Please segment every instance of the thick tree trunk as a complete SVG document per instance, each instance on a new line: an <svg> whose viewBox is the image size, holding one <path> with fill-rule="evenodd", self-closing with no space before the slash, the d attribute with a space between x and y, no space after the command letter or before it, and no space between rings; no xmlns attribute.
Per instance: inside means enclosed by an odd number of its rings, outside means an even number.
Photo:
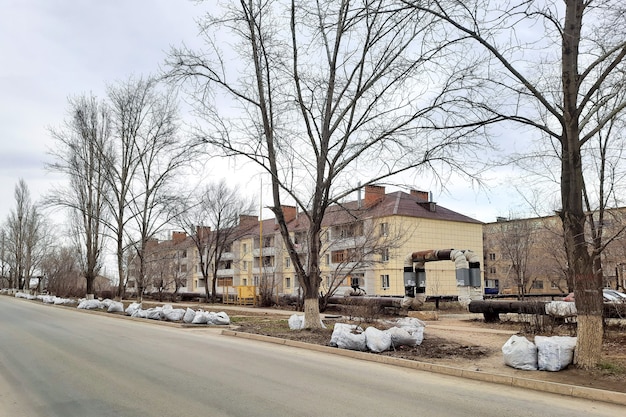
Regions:
<svg viewBox="0 0 626 417"><path fill-rule="evenodd" d="M305 321L304 326L308 329L312 329L321 328L321 324L319 306L319 301L317 296L313 298L304 298L304 311Z"/></svg>

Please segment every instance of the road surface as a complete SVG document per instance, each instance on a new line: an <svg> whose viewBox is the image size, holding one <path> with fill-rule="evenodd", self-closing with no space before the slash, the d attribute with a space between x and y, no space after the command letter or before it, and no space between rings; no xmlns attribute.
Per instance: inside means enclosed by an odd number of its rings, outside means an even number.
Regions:
<svg viewBox="0 0 626 417"><path fill-rule="evenodd" d="M298 416L430 416L552 416L611 416L626 415L626 407L587 401L411 370L295 348L223 336L215 329L183 329L89 313L0 296L0 416L90 417L223 416Z"/></svg>

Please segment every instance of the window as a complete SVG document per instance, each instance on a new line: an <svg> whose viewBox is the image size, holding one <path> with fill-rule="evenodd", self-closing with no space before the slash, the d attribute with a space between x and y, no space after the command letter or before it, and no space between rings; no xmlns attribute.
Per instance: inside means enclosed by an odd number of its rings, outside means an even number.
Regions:
<svg viewBox="0 0 626 417"><path fill-rule="evenodd" d="M387 223L381 223L380 226L380 236L388 236L389 232L389 224Z"/></svg>
<svg viewBox="0 0 626 417"><path fill-rule="evenodd" d="M248 284L248 280L247 278L243 278L242 280L242 284L243 286L247 286Z"/></svg>
<svg viewBox="0 0 626 417"><path fill-rule="evenodd" d="M389 275L387 274L379 276L381 277L381 287L384 289L388 289L390 285Z"/></svg>
<svg viewBox="0 0 626 417"><path fill-rule="evenodd" d="M233 286L233 278L231 277L221 277L217 279L217 286L220 287Z"/></svg>
<svg viewBox="0 0 626 417"><path fill-rule="evenodd" d="M286 277L285 280L285 288L290 289L291 287L291 279L290 277Z"/></svg>
<svg viewBox="0 0 626 417"><path fill-rule="evenodd" d="M354 277L350 277L350 286L353 287L359 287L360 285L360 280L358 276L352 276Z"/></svg>
<svg viewBox="0 0 626 417"><path fill-rule="evenodd" d="M345 251L335 251L331 253L332 257L332 262L335 263L340 263L344 261L345 257Z"/></svg>
<svg viewBox="0 0 626 417"><path fill-rule="evenodd" d="M328 265L330 264L330 254L326 253L328 254L325 254L325 264Z"/></svg>
<svg viewBox="0 0 626 417"><path fill-rule="evenodd" d="M248 261L243 261L243 270L247 270L248 268Z"/></svg>
<svg viewBox="0 0 626 417"><path fill-rule="evenodd" d="M494 253L490 253L489 256L489 260L494 261L496 260L496 254Z"/></svg>
<svg viewBox="0 0 626 417"><path fill-rule="evenodd" d="M386 248L382 250L381 256L381 260L384 262L385 262L389 261L390 257L389 254L389 250L390 249Z"/></svg>
<svg viewBox="0 0 626 417"><path fill-rule="evenodd" d="M291 261L289 257L286 257L285 260L285 267L288 268L290 267L291 263Z"/></svg>
<svg viewBox="0 0 626 417"><path fill-rule="evenodd" d="M550 284L551 289L558 289L558 286L556 282L552 281L550 282L551 286Z"/></svg>
<svg viewBox="0 0 626 417"><path fill-rule="evenodd" d="M494 267L490 267L489 269L489 273L492 274L496 274L496 268Z"/></svg>
<svg viewBox="0 0 626 417"><path fill-rule="evenodd" d="M181 255L182 258L186 258L187 256L187 252L186 250L182 250Z"/></svg>
<svg viewBox="0 0 626 417"><path fill-rule="evenodd" d="M243 243L242 247L242 251L244 254L247 253L247 244L245 243Z"/></svg>
<svg viewBox="0 0 626 417"><path fill-rule="evenodd" d="M542 289L544 288L542 280L535 280L534 282L533 280L532 287L534 289Z"/></svg>
<svg viewBox="0 0 626 417"><path fill-rule="evenodd" d="M181 264L180 267L180 272L183 273L187 272L187 265L185 264Z"/></svg>
<svg viewBox="0 0 626 417"><path fill-rule="evenodd" d="M204 279L201 279L196 282L197 283L197 287L199 288L203 288L205 287L205 283Z"/></svg>

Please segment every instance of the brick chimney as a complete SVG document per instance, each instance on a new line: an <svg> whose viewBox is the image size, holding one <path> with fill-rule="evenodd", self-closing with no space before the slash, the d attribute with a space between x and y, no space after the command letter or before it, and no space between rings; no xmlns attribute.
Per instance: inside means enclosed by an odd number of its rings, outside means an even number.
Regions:
<svg viewBox="0 0 626 417"><path fill-rule="evenodd" d="M382 202L385 196L385 187L381 186L371 185L365 185L365 192L364 207L370 207L380 202Z"/></svg>
<svg viewBox="0 0 626 417"><path fill-rule="evenodd" d="M258 223L258 217L253 215L246 215L240 214L239 217L239 226L242 227L253 227L257 225Z"/></svg>
<svg viewBox="0 0 626 417"><path fill-rule="evenodd" d="M283 205L281 207L285 218L285 222L288 223L295 219L297 214L297 211L295 206L287 206Z"/></svg>
<svg viewBox="0 0 626 417"><path fill-rule="evenodd" d="M186 232L174 231L172 233L172 241L175 243L179 243L185 240L187 236Z"/></svg>
<svg viewBox="0 0 626 417"><path fill-rule="evenodd" d="M200 241L207 238L209 236L211 229L209 226L196 226L196 235L198 240Z"/></svg>
<svg viewBox="0 0 626 417"><path fill-rule="evenodd" d="M430 196L429 192L417 190L411 190L410 193L410 195L418 198L422 201L420 202L429 202L430 198Z"/></svg>

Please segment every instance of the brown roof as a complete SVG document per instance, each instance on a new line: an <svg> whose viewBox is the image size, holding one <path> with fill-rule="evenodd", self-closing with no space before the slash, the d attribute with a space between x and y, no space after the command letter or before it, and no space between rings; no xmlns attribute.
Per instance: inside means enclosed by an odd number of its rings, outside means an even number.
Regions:
<svg viewBox="0 0 626 417"><path fill-rule="evenodd" d="M323 223L326 226L348 222L357 218L373 218L393 216L400 216L467 223L482 224L480 221L448 209L433 202L427 202L418 196L400 191L385 194L383 200L369 207L359 207L359 201L354 201L343 204L330 207L325 218Z"/></svg>

